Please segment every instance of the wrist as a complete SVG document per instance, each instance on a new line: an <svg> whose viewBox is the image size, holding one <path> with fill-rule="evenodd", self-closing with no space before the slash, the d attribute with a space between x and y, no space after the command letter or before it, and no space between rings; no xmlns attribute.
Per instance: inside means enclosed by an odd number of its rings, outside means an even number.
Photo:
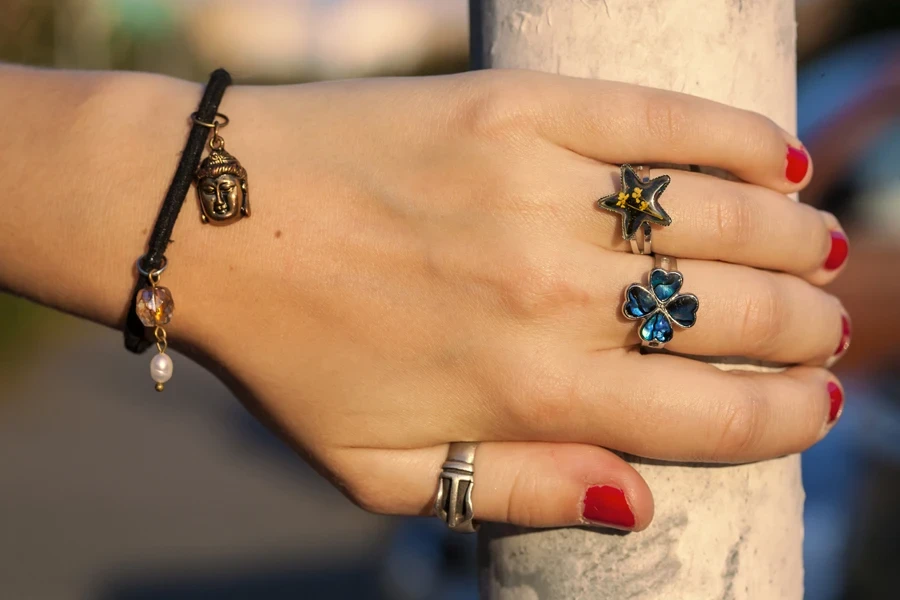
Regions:
<svg viewBox="0 0 900 600"><path fill-rule="evenodd" d="M5 213L0 238L0 285L18 294L55 308L115 327L121 326L134 280L134 261L142 252L178 157L178 152L188 129L187 116L199 93L199 86L160 76L125 73L88 73L11 69L0 76L19 90L15 110L7 111L12 140L7 148L14 161L0 160L0 168L12 185L2 205Z"/></svg>

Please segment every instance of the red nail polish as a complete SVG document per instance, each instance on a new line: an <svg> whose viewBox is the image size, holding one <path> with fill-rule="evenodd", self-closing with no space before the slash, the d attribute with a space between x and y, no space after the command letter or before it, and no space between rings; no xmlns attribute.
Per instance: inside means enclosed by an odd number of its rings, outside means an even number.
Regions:
<svg viewBox="0 0 900 600"><path fill-rule="evenodd" d="M831 231L831 247L827 258L824 265L825 270L835 270L842 266L846 260L849 253L849 244L846 235L839 231Z"/></svg>
<svg viewBox="0 0 900 600"><path fill-rule="evenodd" d="M600 524L629 529L634 528L635 518L627 502L623 491L611 486L605 485L603 486L591 486L586 492L584 500L583 517L587 520Z"/></svg>
<svg viewBox="0 0 900 600"><path fill-rule="evenodd" d="M787 153L787 163L785 175L787 179L793 183L800 183L805 178L809 168L809 158L807 154L804 150L788 146Z"/></svg>
<svg viewBox="0 0 900 600"><path fill-rule="evenodd" d="M830 399L830 406L828 423L831 423L835 421L842 411L843 401L843 393L840 387L835 382L829 382L827 387Z"/></svg>
<svg viewBox="0 0 900 600"><path fill-rule="evenodd" d="M852 333L850 321L846 315L842 315L841 319L842 321L842 333L840 341L834 353L834 357L840 355L847 351L850 345Z"/></svg>

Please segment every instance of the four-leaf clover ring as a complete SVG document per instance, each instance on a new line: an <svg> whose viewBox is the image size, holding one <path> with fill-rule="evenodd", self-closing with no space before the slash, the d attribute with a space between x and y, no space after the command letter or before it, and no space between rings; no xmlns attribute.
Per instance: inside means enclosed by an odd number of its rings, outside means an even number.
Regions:
<svg viewBox="0 0 900 600"><path fill-rule="evenodd" d="M667 256L656 255L656 266L649 272L647 287L634 282L625 290L625 300L622 308L624 316L630 320L642 320L638 331L642 346L660 349L673 338L675 325L684 328L691 328L695 323L700 301L694 294L679 294L683 281L683 276L677 269L676 259Z"/></svg>

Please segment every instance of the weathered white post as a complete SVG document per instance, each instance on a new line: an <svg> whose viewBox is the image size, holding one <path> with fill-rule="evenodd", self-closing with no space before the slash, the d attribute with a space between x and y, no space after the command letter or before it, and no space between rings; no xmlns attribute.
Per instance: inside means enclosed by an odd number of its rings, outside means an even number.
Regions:
<svg viewBox="0 0 900 600"><path fill-rule="evenodd" d="M802 489L798 455L749 465L727 466L674 465L635 460L653 490L657 516L648 531L629 535L583 528L530 531L487 524L480 535L480 574L482 597L497 600L595 600L648 599L797 600L802 599ZM576 76L625 81L693 94L764 113L789 130L795 129L795 21L793 0L470 0L472 55L475 67L532 69Z"/></svg>

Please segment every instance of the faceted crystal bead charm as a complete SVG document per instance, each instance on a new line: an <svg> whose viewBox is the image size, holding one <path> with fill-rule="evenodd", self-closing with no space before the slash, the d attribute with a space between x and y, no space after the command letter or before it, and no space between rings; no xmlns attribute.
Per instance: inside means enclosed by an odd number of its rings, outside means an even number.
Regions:
<svg viewBox="0 0 900 600"><path fill-rule="evenodd" d="M171 318L174 307L174 303L170 291L164 287L154 286L156 287L146 287L139 291L136 298L136 313L145 327L153 327L168 324Z"/></svg>

